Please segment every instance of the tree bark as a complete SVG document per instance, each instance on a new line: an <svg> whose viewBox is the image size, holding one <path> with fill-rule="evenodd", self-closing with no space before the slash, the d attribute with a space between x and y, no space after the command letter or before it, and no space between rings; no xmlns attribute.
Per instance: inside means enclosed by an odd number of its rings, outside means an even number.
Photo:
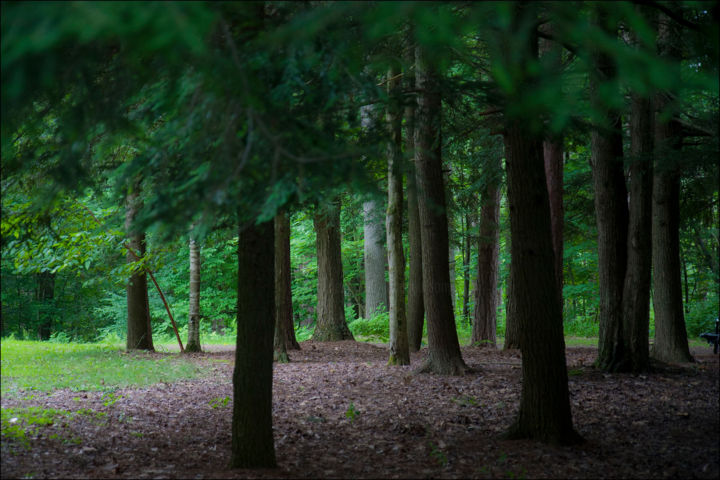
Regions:
<svg viewBox="0 0 720 480"><path fill-rule="evenodd" d="M680 174L679 163L682 140L680 126L673 120L660 120L662 114L672 107L667 93L661 93L656 96L656 105L657 117L655 135L655 149L657 161L655 167L652 200L652 256L654 288L653 293L653 303L655 315L655 334L652 356L664 362L688 362L693 360L689 350L682 301L679 235L680 215ZM676 61L680 59L680 42L678 26L662 13L659 18L658 31L658 48L660 56Z"/></svg>
<svg viewBox="0 0 720 480"><path fill-rule="evenodd" d="M516 297L514 293L512 276L508 275L506 281L505 326L505 333L503 350L509 350L520 349L520 331L516 313L517 311L515 303ZM509 150L507 134L503 136L505 156L507 158ZM512 235L508 235L506 242L508 250L512 250ZM512 271L512 259L510 259L509 271Z"/></svg>
<svg viewBox="0 0 720 480"><path fill-rule="evenodd" d="M471 340L471 345L496 347L496 339L498 294L497 288L499 265L499 223L500 187L498 177L494 175L484 186L481 196L482 201L478 243L477 279L476 286L474 319ZM500 160L496 159L491 169L500 170Z"/></svg>
<svg viewBox="0 0 720 480"><path fill-rule="evenodd" d="M382 223L383 211L381 203L377 200L370 200L363 203L364 223L364 250L365 272L365 310L367 318L371 318L380 311L387 311L388 301L387 285L385 279L385 273L387 258L387 253L384 242L385 236Z"/></svg>
<svg viewBox="0 0 720 480"><path fill-rule="evenodd" d="M52 333L53 318L52 305L55 294L55 274L46 271L36 274L36 280L35 299L37 303L37 320L38 336L40 340L48 340Z"/></svg>
<svg viewBox="0 0 720 480"><path fill-rule="evenodd" d="M293 318L291 282L290 239L290 222L288 216L285 212L281 211L276 214L274 221L275 237L274 265L275 269L275 304L276 320L274 340L274 360L283 363L290 361L286 350L293 349L301 349L295 337Z"/></svg>
<svg viewBox="0 0 720 480"><path fill-rule="evenodd" d="M188 336L187 343L185 347L185 352L200 352L201 348L199 328L200 316L200 249L194 239L190 237L189 244L190 268L189 299Z"/></svg>
<svg viewBox="0 0 720 480"><path fill-rule="evenodd" d="M316 341L328 341L355 340L347 325L344 310L344 300L343 277L341 254L340 221L340 201L335 201L318 210L314 218L318 261L318 281L317 296L318 300L317 321L312 339Z"/></svg>
<svg viewBox="0 0 720 480"><path fill-rule="evenodd" d="M627 238L628 218L627 195L623 170L623 150L620 114L603 106L603 102L598 91L602 82L611 81L616 75L616 69L610 57L602 53L595 56L595 74L590 76L591 99L596 109L602 112L602 124L596 125L591 132L591 162L595 197L594 201L598 234L599 300L599 337L597 367L606 371L619 371L627 368L627 353L624 346L622 310L622 298L627 260ZM603 12L600 12L599 24L603 24Z"/></svg>
<svg viewBox="0 0 720 480"><path fill-rule="evenodd" d="M136 349L154 351L150 319L147 283L147 275L143 265L134 271L130 278L126 287L127 299L127 329L126 350ZM128 238L127 244L131 250L138 254L142 260L146 250L145 233L133 228L133 222L142 204L139 192L139 182L135 182L128 192L126 199L126 209L125 228ZM129 249L126 255L127 264L138 261Z"/></svg>
<svg viewBox="0 0 720 480"><path fill-rule="evenodd" d="M630 195L627 246L627 264L624 283L623 296L624 347L630 364L629 368L634 372L646 371L649 367L649 313L651 270L651 222L653 131L651 100L636 95L632 95L631 131Z"/></svg>
<svg viewBox="0 0 720 480"><path fill-rule="evenodd" d="M417 187L414 158L415 154L415 120L416 102L414 98L405 109L406 129L405 147L413 165L407 178L409 262L407 319L408 323L408 339L410 351L415 352L419 350L421 346L425 313L422 282L422 244L417 195ZM410 90L415 89L415 82L414 75L409 75L415 70L409 69L406 87ZM414 64L415 54L415 48L411 47L408 51L408 61L410 65Z"/></svg>
<svg viewBox="0 0 720 480"><path fill-rule="evenodd" d="M233 411L230 468L273 468L276 464L272 426L272 384L273 332L275 323L274 266L274 231L272 221L256 225L252 224L239 231L238 254L237 335L233 380Z"/></svg>
<svg viewBox="0 0 720 480"><path fill-rule="evenodd" d="M399 73L399 68L391 68L388 74L388 92L390 96L390 105L388 111L388 121L390 132L390 142L388 146L388 204L386 222L389 274L389 342L390 352L388 364L395 365L410 365L410 360L405 303L405 263L402 239L403 186L402 177L402 135L401 131L402 111L398 102L397 93L400 81L396 78Z"/></svg>
<svg viewBox="0 0 720 480"><path fill-rule="evenodd" d="M461 356L450 295L450 284L448 258L448 228L443 181L441 151L441 102L437 74L432 67L427 64L424 52L419 46L416 50L416 79L419 92L415 136L415 153L419 215L421 230L424 304L427 315L429 352L426 361L418 371L455 375L462 374L468 370Z"/></svg>
<svg viewBox="0 0 720 480"><path fill-rule="evenodd" d="M522 354L522 390L518 417L508 432L508 438L529 438L551 443L566 444L576 443L580 438L573 428L569 398L562 319L553 268L554 262L549 203L543 168L542 142L540 138L532 139L526 126L510 120L506 126L508 147L506 161L512 242L511 251L512 259L511 270L513 302L515 306Z"/></svg>

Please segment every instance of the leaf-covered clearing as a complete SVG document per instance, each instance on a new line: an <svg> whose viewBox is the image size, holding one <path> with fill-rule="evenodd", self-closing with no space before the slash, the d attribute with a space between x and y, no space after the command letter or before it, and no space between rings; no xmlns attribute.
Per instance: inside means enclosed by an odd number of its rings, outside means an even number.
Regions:
<svg viewBox="0 0 720 480"><path fill-rule="evenodd" d="M2 477L67 478L392 478L396 477L497 478L613 478L682 477L717 478L719 473L718 356L706 348L694 348L697 363L685 365L655 365L654 373L639 376L602 374L591 366L597 351L591 347L569 347L567 353L570 391L575 425L587 442L572 448L547 446L532 441L502 441L501 436L513 420L519 401L521 373L519 353L464 347L463 356L474 371L462 378L412 374L412 367L387 367L387 349L359 342L302 343L302 350L289 352L292 363L274 365L274 427L278 469L269 470L228 470L232 400L232 351L193 354L188 360L214 373L198 378L135 388L118 388L114 392L58 390L50 392L20 392L2 397L4 433L7 421L23 425L23 409L39 407L53 420L34 422L21 440L5 434L2 439ZM413 355L413 367L419 364L422 352ZM153 354L159 360L168 354Z"/></svg>

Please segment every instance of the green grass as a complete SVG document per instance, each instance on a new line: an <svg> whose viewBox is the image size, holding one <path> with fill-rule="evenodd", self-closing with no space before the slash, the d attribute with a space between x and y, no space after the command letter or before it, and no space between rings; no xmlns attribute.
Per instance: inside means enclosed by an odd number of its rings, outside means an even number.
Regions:
<svg viewBox="0 0 720 480"><path fill-rule="evenodd" d="M154 355L137 352L125 353L120 345L100 344L57 343L3 339L0 345L1 361L0 375L3 395L10 395L27 390L48 391L65 388L80 391L111 391L121 387L147 385L162 382L171 382L181 379L196 377L204 372L192 362L179 355Z"/></svg>

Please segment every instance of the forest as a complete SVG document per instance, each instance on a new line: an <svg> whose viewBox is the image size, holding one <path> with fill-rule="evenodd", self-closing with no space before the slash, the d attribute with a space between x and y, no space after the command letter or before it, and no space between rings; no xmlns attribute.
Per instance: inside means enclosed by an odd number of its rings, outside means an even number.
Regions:
<svg viewBox="0 0 720 480"><path fill-rule="evenodd" d="M679 477L716 478L720 474L719 357L700 335L716 332L720 314L719 15L718 1L652 1L638 2L2 2L1 224L2 478L84 478L612 478Z"/></svg>

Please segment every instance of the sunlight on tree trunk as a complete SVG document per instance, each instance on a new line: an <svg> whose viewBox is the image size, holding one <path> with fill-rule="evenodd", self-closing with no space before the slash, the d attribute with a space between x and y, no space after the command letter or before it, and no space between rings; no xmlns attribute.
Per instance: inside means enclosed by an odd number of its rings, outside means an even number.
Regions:
<svg viewBox="0 0 720 480"><path fill-rule="evenodd" d="M189 244L190 266L189 301L188 324L188 340L184 350L187 352L200 352L201 348L199 327L200 319L200 248L194 239L190 237Z"/></svg>

